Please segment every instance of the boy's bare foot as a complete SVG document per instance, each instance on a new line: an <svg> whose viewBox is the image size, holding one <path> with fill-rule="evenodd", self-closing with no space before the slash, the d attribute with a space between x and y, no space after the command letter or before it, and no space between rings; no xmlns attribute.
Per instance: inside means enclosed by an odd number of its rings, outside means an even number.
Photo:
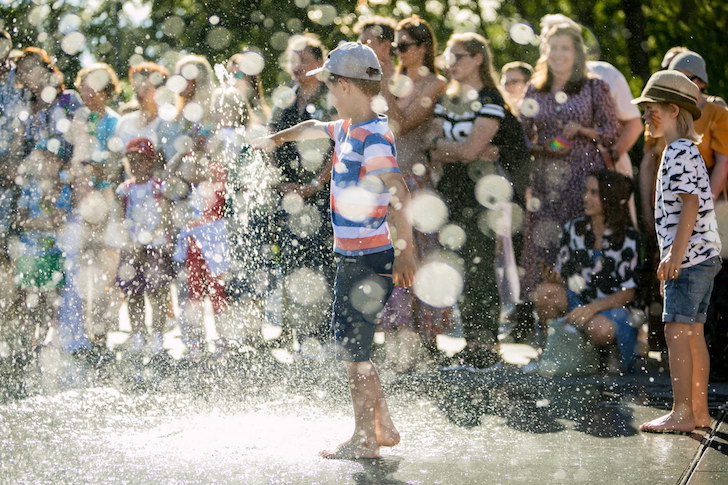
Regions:
<svg viewBox="0 0 728 485"><path fill-rule="evenodd" d="M375 418L375 432L378 446L384 446L391 447L397 445L400 441L400 435L391 420L385 425Z"/></svg>
<svg viewBox="0 0 728 485"><path fill-rule="evenodd" d="M695 422L692 416L686 417L678 415L677 413L672 412L643 424L639 426L640 431L656 433L685 432L692 432L695 428Z"/></svg>
<svg viewBox="0 0 728 485"><path fill-rule="evenodd" d="M328 451L328 450L320 452L320 454L323 458L330 459L339 459L350 460L366 458L371 459L380 457L378 444L369 442L357 437L352 437L352 438L336 447L334 450Z"/></svg>
<svg viewBox="0 0 728 485"><path fill-rule="evenodd" d="M694 423L696 428L710 428L712 422L709 412L697 412L693 409L693 417Z"/></svg>

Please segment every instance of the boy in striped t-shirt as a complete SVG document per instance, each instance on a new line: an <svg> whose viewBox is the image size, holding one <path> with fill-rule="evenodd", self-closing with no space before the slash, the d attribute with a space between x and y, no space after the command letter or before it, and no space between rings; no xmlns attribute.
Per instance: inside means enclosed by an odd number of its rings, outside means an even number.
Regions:
<svg viewBox="0 0 728 485"><path fill-rule="evenodd" d="M387 119L371 110L371 100L380 92L381 68L373 50L359 43L348 42L331 51L324 66L307 74L322 76L333 98L333 103L342 119L328 123L310 120L267 137L253 141L253 145L267 150L286 142L304 139L330 137L336 143L331 180L331 207L337 265L334 293L333 326L338 358L346 364L355 415L355 429L352 438L331 451L322 452L323 457L337 459L377 458L381 446L395 446L399 441L399 435L389 414L378 374L370 358L376 316L382 309L394 286L412 286L415 270L412 229L406 214L411 196L397 166L394 138L388 126ZM396 231L398 252L394 251L388 225L390 219Z"/></svg>

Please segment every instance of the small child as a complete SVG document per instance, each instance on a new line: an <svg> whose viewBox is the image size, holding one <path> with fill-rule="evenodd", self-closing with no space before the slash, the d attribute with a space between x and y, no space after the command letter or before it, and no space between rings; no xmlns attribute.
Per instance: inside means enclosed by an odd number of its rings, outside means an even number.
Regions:
<svg viewBox="0 0 728 485"><path fill-rule="evenodd" d="M640 430L647 432L692 432L695 428L710 427L711 421L708 406L709 355L704 337L704 328L714 279L721 266L720 251L721 247L707 169L696 145L700 140L693 127L693 121L702 115L696 103L700 96L699 88L682 73L672 70L665 70L652 75L639 98L632 101L643 106L645 120L652 135L665 138L667 145L662 154L655 194L655 223L659 242L661 259L656 276L662 282L663 312L673 392L672 412L641 425Z"/></svg>
<svg viewBox="0 0 728 485"><path fill-rule="evenodd" d="M337 349L337 358L345 362L354 410L355 428L352 438L330 451L321 452L323 457L334 459L377 458L380 453L380 446L395 446L400 438L388 410L377 371L370 359L376 316L382 309L394 286L412 286L415 270L412 228L406 216L410 199L409 192L397 165L394 138L388 126L387 118L372 111L372 99L379 94L382 75L380 64L373 50L359 43L348 42L331 51L324 66L306 73L312 75L319 74L323 76L341 120L327 123L310 120L253 142L254 146L269 150L285 142L330 137L335 142L333 170L331 176L331 208L337 266L334 293L333 316L333 331ZM392 206L391 218L398 238L396 245L399 251L395 254L390 236L388 206Z"/></svg>
<svg viewBox="0 0 728 485"><path fill-rule="evenodd" d="M121 184L116 191L121 200L124 216L123 224L128 231L129 245L121 252L116 284L127 297L132 332L129 349L131 355L140 355L144 350L146 342L145 309L144 297L145 292L150 301L152 324L150 351L153 360L165 359L163 348L163 333L167 311L169 287L174 276L174 266L171 255L170 218L168 201L163 197L164 183L152 175L159 163L160 158L151 141L144 138L135 138L126 145L126 167L132 178Z"/></svg>
<svg viewBox="0 0 728 485"><path fill-rule="evenodd" d="M31 357L30 351L39 347L45 338L50 323L56 316L56 304L57 288L62 287L64 282L64 256L58 245L58 233L71 208L71 195L70 188L64 179L65 171L72 149L66 142L53 138L39 143L21 164L18 170L21 191L17 204L17 222L20 251L15 260L15 283L19 290L18 306L23 326L18 340L27 359Z"/></svg>

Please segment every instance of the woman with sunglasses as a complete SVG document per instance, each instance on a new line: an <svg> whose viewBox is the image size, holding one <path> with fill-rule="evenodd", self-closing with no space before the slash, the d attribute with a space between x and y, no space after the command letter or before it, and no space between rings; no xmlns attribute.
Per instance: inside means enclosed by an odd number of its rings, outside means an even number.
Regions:
<svg viewBox="0 0 728 485"><path fill-rule="evenodd" d="M388 105L388 117L397 140L397 161L411 193L415 196L423 191L433 191L433 171L427 159L427 135L436 102L445 90L446 82L435 67L436 41L429 23L414 15L399 22L395 29L396 51L400 65L394 70L390 59L382 59L386 85L382 90ZM411 289L396 288L386 305L380 322L387 332L388 356L393 357L395 371L402 373L411 371L417 363L414 350L420 340L429 352L439 361L435 335L449 330L450 311L434 308L417 299ZM426 258L429 253L439 250L437 234L415 231L416 248L420 259Z"/></svg>
<svg viewBox="0 0 728 485"><path fill-rule="evenodd" d="M448 42L445 55L451 78L447 91L436 106L434 129L436 135L431 144L430 155L432 161L441 164L443 171L438 187L449 209L451 223L460 227L465 236L465 241L452 241L447 245L462 258L463 292L460 300L460 310L467 347L455 357L463 364L478 368L489 367L501 361L497 347L497 337L500 302L494 264L496 244L495 231L488 226L494 218L489 208L482 205L476 196L476 184L487 175L504 174L514 186L515 199L521 201L525 184L523 175L528 173L529 156L520 124L508 108L498 88L492 65L492 55L485 38L475 33L454 34Z"/></svg>

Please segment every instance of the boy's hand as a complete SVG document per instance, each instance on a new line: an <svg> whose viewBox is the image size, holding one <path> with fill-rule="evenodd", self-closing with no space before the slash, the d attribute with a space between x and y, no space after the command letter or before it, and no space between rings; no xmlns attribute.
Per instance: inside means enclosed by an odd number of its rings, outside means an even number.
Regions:
<svg viewBox="0 0 728 485"><path fill-rule="evenodd" d="M250 145L255 149L267 151L271 151L275 150L276 144L271 136L267 136L263 137L257 138L250 141Z"/></svg>
<svg viewBox="0 0 728 485"><path fill-rule="evenodd" d="M665 281L678 278L682 262L673 257L671 248L659 264L657 271L657 277L659 281Z"/></svg>
<svg viewBox="0 0 728 485"><path fill-rule="evenodd" d="M405 249L396 256L395 257L393 265L393 282L395 286L402 287L409 287L413 285L415 276L416 268L415 260L413 252L411 249Z"/></svg>

